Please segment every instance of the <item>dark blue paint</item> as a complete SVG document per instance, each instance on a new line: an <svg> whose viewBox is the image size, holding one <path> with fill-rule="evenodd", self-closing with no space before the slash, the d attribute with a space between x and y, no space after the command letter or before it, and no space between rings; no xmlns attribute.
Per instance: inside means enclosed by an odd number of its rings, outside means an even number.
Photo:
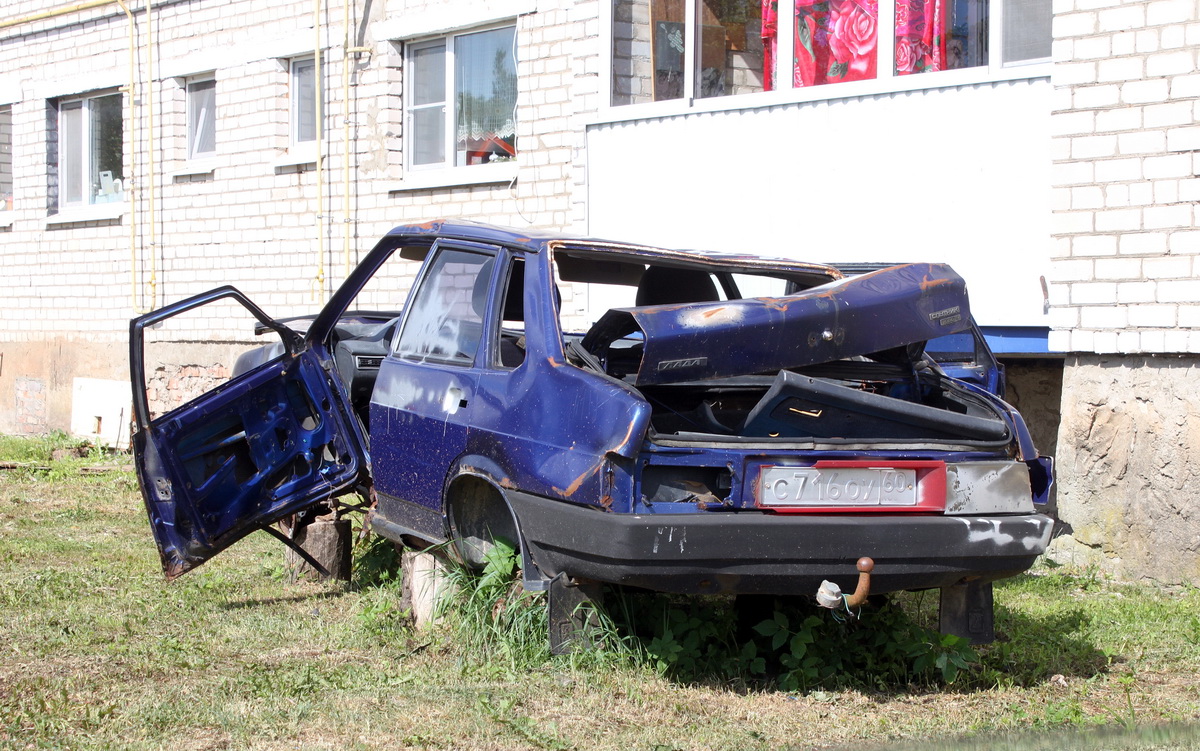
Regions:
<svg viewBox="0 0 1200 751"><path fill-rule="evenodd" d="M1048 344L1050 328L1043 326L982 326L981 330L992 352L998 355L1049 356L1062 355L1050 351Z"/></svg>
<svg viewBox="0 0 1200 751"><path fill-rule="evenodd" d="M878 352L966 329L971 325L965 282L946 265L911 264L835 282L781 298L758 298L610 310L584 340L584 346L597 355L617 339L640 330L646 342L636 380L639 385L675 382L686 379L730 376L804 366Z"/></svg>
<svg viewBox="0 0 1200 751"><path fill-rule="evenodd" d="M365 470L367 455L340 381L323 368L328 353L320 346L289 352L150 422L142 378L143 329L150 324L225 297L232 297L259 316L260 312L232 287L191 298L133 321L131 328L131 361L135 379L134 398L139 429L135 435L135 466L165 573L171 577L193 568L256 529L350 488Z"/></svg>

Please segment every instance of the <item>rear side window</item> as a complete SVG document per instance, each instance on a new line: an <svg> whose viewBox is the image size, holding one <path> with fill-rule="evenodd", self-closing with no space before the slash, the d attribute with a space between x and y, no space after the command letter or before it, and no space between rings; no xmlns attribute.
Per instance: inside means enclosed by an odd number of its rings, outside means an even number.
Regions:
<svg viewBox="0 0 1200 751"><path fill-rule="evenodd" d="M486 309L494 258L488 254L457 249L443 249L432 262L417 291L407 312L395 352L406 359L468 365L473 363L481 339L483 315Z"/></svg>

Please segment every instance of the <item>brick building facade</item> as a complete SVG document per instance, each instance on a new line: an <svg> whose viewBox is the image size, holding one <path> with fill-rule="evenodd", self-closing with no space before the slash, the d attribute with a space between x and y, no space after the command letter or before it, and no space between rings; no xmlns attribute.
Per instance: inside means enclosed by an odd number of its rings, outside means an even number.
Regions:
<svg viewBox="0 0 1200 751"><path fill-rule="evenodd" d="M598 87L594 45L582 44L597 25L572 4L506 0L452 8L447 3L323 3L318 15L310 2L157 2L131 5L91 2L50 10L35 0L6 4L0 26L0 149L4 156L0 234L6 291L0 307L0 431L18 434L70 426L74 379L128 380L127 328L132 315L223 284L235 284L276 317L314 311L375 239L396 225L453 215L513 226L584 228L579 108L594 108ZM517 79L515 132L505 135L519 146L519 158L472 165L452 152L439 162L417 164L405 150L405 48L414 40L439 52L472 49L471 34L506 34ZM212 372L253 339L245 322L208 321L174 336L188 342L161 357ZM321 137L311 131L316 114L311 80L321 79ZM86 409L115 417L123 407L98 403ZM216 131L207 142L195 129L202 120ZM396 279L398 306L410 279ZM191 361L201 351L209 361Z"/></svg>

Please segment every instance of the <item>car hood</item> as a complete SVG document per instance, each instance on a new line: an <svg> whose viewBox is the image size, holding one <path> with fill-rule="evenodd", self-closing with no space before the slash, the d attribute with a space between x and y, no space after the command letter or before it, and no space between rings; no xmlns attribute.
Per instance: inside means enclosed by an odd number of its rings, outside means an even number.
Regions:
<svg viewBox="0 0 1200 751"><path fill-rule="evenodd" d="M789 296L610 309L583 338L582 346L597 357L620 338L642 335L642 354L634 383L643 385L772 372L891 350L970 328L971 320L965 281L947 265L922 263L896 266L818 286Z"/></svg>

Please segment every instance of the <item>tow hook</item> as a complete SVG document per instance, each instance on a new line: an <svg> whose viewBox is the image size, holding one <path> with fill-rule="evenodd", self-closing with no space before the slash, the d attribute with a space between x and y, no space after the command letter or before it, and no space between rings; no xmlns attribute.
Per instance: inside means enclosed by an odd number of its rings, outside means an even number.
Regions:
<svg viewBox="0 0 1200 751"><path fill-rule="evenodd" d="M858 617L857 611L867 599L870 593L870 577L875 565L873 559L865 556L857 560L856 567L859 572L859 576L855 590L852 595L844 595L837 584L826 580L822 582L816 596L817 603L821 606L836 611L845 610L853 619Z"/></svg>

